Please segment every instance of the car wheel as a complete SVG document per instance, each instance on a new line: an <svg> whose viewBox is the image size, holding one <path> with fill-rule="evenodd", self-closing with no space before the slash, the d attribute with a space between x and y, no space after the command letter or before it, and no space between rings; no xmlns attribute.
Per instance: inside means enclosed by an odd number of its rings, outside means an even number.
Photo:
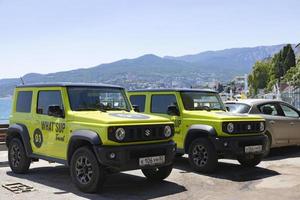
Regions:
<svg viewBox="0 0 300 200"><path fill-rule="evenodd" d="M10 167L14 173L22 174L27 172L29 168L31 163L31 159L27 156L23 144L19 138L14 138L10 141L8 149L8 158Z"/></svg>
<svg viewBox="0 0 300 200"><path fill-rule="evenodd" d="M176 153L175 156L177 158L179 158L183 156L185 154L183 153Z"/></svg>
<svg viewBox="0 0 300 200"><path fill-rule="evenodd" d="M88 193L93 193L101 191L105 180L105 171L103 167L99 164L96 157L91 149L85 146L76 150L71 159L71 164L70 168L71 176L72 180L77 187L82 191Z"/></svg>
<svg viewBox="0 0 300 200"><path fill-rule="evenodd" d="M216 169L218 161L217 154L213 145L210 141L205 138L199 138L195 140L194 140L189 147L188 153L189 157L189 161L193 169L198 172L209 173L213 172Z"/></svg>
<svg viewBox="0 0 300 200"><path fill-rule="evenodd" d="M169 166L158 167L147 169L142 169L142 172L145 176L148 179L152 181L161 181L168 177L170 174L173 168L173 165L167 165Z"/></svg>
<svg viewBox="0 0 300 200"><path fill-rule="evenodd" d="M243 156L237 158L239 159L237 159L242 166L247 167L254 167L260 163L262 159L263 156L261 155L245 155Z"/></svg>

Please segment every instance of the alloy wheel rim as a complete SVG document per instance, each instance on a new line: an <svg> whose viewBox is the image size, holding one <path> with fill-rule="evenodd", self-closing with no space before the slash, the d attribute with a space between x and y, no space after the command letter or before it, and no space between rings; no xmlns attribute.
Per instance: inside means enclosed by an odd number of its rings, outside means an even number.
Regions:
<svg viewBox="0 0 300 200"><path fill-rule="evenodd" d="M197 144L199 145L195 145L193 149L192 156L193 154L193 160L195 164L199 167L202 167L206 165L208 160L208 154L207 150L204 146Z"/></svg>
<svg viewBox="0 0 300 200"><path fill-rule="evenodd" d="M78 181L82 184L87 184L91 181L93 173L92 165L91 163L86 156L80 156L77 160L75 166L76 177Z"/></svg>
<svg viewBox="0 0 300 200"><path fill-rule="evenodd" d="M11 162L14 167L18 167L20 163L21 159L21 154L19 146L17 144L13 144L13 146L11 148L10 154Z"/></svg>

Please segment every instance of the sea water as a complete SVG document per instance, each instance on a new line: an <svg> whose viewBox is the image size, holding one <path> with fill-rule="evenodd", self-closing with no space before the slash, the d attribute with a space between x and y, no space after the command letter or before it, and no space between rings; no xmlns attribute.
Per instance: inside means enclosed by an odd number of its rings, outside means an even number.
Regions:
<svg viewBox="0 0 300 200"><path fill-rule="evenodd" d="M0 124L1 124L5 123L4 124L8 123L9 116L11 111L12 99L10 98L0 98Z"/></svg>

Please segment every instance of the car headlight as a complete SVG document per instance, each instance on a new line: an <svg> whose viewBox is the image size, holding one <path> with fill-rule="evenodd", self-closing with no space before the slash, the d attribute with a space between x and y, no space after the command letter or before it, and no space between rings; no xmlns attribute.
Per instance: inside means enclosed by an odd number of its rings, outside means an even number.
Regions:
<svg viewBox="0 0 300 200"><path fill-rule="evenodd" d="M124 140L126 133L126 131L122 128L118 128L115 132L115 136L117 140L121 141Z"/></svg>
<svg viewBox="0 0 300 200"><path fill-rule="evenodd" d="M260 122L260 130L262 133L265 129L265 123L264 122Z"/></svg>
<svg viewBox="0 0 300 200"><path fill-rule="evenodd" d="M172 130L170 126L165 126L164 131L164 136L166 137L170 137L172 134Z"/></svg>
<svg viewBox="0 0 300 200"><path fill-rule="evenodd" d="M227 129L228 133L233 133L234 131L234 124L232 123L228 123L227 125Z"/></svg>

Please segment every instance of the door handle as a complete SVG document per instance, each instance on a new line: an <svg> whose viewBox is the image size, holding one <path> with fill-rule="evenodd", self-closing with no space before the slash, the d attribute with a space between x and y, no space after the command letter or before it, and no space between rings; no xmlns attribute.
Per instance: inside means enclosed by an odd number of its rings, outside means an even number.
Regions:
<svg viewBox="0 0 300 200"><path fill-rule="evenodd" d="M295 123L294 122L290 122L290 125L295 125Z"/></svg>
<svg viewBox="0 0 300 200"><path fill-rule="evenodd" d="M275 124L275 121L271 120L270 123L271 124Z"/></svg>

